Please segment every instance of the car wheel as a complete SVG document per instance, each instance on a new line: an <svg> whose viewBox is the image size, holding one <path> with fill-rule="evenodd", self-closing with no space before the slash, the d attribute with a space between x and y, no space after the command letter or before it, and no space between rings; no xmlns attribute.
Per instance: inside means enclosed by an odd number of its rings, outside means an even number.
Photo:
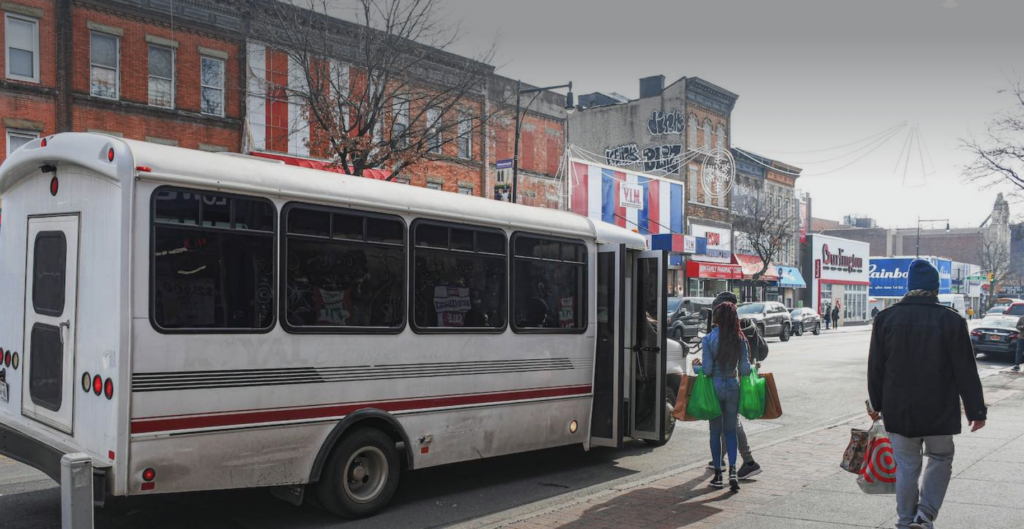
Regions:
<svg viewBox="0 0 1024 529"><path fill-rule="evenodd" d="M816 323L813 331L813 335L820 335L821 329L820 323Z"/></svg>
<svg viewBox="0 0 1024 529"><path fill-rule="evenodd" d="M653 446L663 446L669 442L672 436L677 421L673 415L675 405L676 393L670 388L666 388L666 396L665 411L666 415L665 422L665 430L664 441L660 442L652 440L644 440L646 444Z"/></svg>
<svg viewBox="0 0 1024 529"><path fill-rule="evenodd" d="M802 336L803 332L803 325L801 324L794 324L793 334L796 336Z"/></svg>
<svg viewBox="0 0 1024 529"><path fill-rule="evenodd" d="M789 341L791 333L791 329L789 325L784 325L780 333L779 337L780 341L785 342Z"/></svg>
<svg viewBox="0 0 1024 529"><path fill-rule="evenodd" d="M324 508L336 515L348 518L364 518L377 513L389 503L397 489L400 475L400 461L395 442L387 435L379 430L371 428L359 428L343 437L333 450L324 467L317 488L317 496Z"/></svg>

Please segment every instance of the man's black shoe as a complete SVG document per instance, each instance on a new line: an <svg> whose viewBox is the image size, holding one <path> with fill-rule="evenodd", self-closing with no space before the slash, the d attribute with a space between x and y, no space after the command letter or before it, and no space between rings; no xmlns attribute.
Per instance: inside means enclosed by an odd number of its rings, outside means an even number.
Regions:
<svg viewBox="0 0 1024 529"><path fill-rule="evenodd" d="M738 472L738 478L741 480L746 480L758 475L763 472L760 465L753 461L749 461L744 463L741 467Z"/></svg>

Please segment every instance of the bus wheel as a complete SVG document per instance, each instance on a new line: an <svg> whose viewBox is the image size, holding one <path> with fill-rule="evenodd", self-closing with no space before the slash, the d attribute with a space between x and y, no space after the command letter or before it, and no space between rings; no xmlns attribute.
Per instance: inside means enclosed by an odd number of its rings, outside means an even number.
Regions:
<svg viewBox="0 0 1024 529"><path fill-rule="evenodd" d="M397 489L400 473L400 460L394 441L381 431L370 428L359 428L344 436L333 450L324 467L317 490L319 499L324 508L334 514L348 518L363 518L377 513L389 503Z"/></svg>
<svg viewBox="0 0 1024 529"><path fill-rule="evenodd" d="M665 422L665 429L664 442L659 442L651 440L645 440L646 444L654 446L662 446L668 443L672 436L677 421L673 415L675 404L675 392L670 389L672 388L666 388L666 402L665 411L666 415Z"/></svg>

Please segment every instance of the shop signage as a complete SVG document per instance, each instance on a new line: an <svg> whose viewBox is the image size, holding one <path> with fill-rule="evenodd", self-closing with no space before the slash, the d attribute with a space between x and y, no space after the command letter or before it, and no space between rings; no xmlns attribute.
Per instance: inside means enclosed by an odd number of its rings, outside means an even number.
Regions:
<svg viewBox="0 0 1024 529"><path fill-rule="evenodd" d="M688 235L685 236L683 236L684 244L683 249L683 253L690 254L695 254L697 245L696 237Z"/></svg>
<svg viewBox="0 0 1024 529"><path fill-rule="evenodd" d="M624 208L639 209L643 209L644 188L640 185L621 182L619 188L619 205Z"/></svg>
<svg viewBox="0 0 1024 529"><path fill-rule="evenodd" d="M692 224L691 229L692 235L698 237L704 237L706 240L706 250L703 255L707 256L706 261L721 263L730 263L732 255L731 234L730 229L726 228L718 228L696 224ZM698 254L700 254L698 247Z"/></svg>
<svg viewBox="0 0 1024 529"><path fill-rule="evenodd" d="M710 263L692 260L688 262L687 275L690 278L719 279L743 279L742 269L739 265Z"/></svg>
<svg viewBox="0 0 1024 529"><path fill-rule="evenodd" d="M815 263L814 272L814 276L817 280L821 278L821 260L816 258Z"/></svg>
<svg viewBox="0 0 1024 529"><path fill-rule="evenodd" d="M869 276L871 284L869 294L874 297L900 297L906 294L908 273L909 268L912 258L871 258L869 265Z"/></svg>
<svg viewBox="0 0 1024 529"><path fill-rule="evenodd" d="M821 254L823 266L828 270L843 270L852 273L860 272L863 268L863 258L853 254L843 254L847 251L843 248L835 248L831 252L828 244L823 244Z"/></svg>

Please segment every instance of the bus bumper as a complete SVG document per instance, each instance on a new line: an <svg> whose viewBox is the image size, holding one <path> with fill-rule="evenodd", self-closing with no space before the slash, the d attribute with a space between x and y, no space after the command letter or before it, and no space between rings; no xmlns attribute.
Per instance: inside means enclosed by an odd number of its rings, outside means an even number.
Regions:
<svg viewBox="0 0 1024 529"><path fill-rule="evenodd" d="M70 451L47 443L9 425L0 422L0 455L10 458L30 466L42 472L59 484L61 477L61 458ZM100 506L104 505L106 494L106 477L107 469L93 466L93 486L94 504Z"/></svg>

